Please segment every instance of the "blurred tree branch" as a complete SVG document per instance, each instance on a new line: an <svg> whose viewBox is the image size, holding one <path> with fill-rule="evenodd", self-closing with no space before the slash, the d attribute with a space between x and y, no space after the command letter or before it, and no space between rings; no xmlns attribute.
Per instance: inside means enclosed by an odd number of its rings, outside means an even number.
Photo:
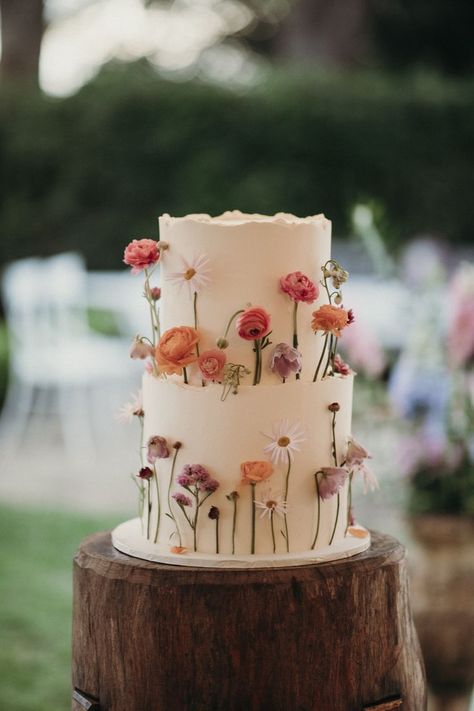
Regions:
<svg viewBox="0 0 474 711"><path fill-rule="evenodd" d="M27 83L38 86L39 61L41 45L44 29L44 0L0 0L2 55L0 66L0 74L2 81Z"/></svg>

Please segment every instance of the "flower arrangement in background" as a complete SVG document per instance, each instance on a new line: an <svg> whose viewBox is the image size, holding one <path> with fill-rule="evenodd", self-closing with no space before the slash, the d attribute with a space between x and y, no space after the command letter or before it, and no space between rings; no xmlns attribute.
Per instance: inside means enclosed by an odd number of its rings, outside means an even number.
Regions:
<svg viewBox="0 0 474 711"><path fill-rule="evenodd" d="M410 428L410 434L402 439L400 449L400 467L409 482L409 511L415 515L430 513L443 515L474 516L474 265L462 263L454 273L446 289L440 278L433 284L423 285L424 291L418 302L419 306L413 316L413 331L409 334L406 347L392 373L389 392L393 406Z"/></svg>

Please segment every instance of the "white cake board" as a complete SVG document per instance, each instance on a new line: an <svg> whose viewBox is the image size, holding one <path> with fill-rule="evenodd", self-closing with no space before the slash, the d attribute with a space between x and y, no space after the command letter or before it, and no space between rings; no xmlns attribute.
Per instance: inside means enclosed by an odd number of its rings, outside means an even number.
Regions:
<svg viewBox="0 0 474 711"><path fill-rule="evenodd" d="M164 547L147 540L142 535L140 518L135 518L119 525L112 531L112 543L117 550L130 556L155 562L188 567L243 569L271 568L301 566L338 560L350 557L367 550L370 546L370 533L360 525L356 527L362 533L366 533L365 537L361 538L348 534L342 541L317 550L311 550L300 553L266 554L245 555L211 554L189 551L182 554L171 553L168 547Z"/></svg>

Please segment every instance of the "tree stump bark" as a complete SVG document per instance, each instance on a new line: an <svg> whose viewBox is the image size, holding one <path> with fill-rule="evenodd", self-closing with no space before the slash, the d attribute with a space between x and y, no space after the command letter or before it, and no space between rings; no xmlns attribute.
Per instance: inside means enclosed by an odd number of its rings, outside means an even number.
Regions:
<svg viewBox="0 0 474 711"><path fill-rule="evenodd" d="M422 711L427 707L423 664L410 610L404 549L395 539L374 532L371 549L348 560L304 567L255 570L218 570L161 565L125 556L112 547L109 533L100 533L83 540L74 561L73 665L74 711L86 708L107 711L360 711L364 709Z"/></svg>

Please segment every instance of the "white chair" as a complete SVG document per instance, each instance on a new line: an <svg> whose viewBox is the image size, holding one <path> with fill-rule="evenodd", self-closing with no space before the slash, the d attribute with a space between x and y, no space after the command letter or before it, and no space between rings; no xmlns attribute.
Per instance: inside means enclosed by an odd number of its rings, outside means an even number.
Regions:
<svg viewBox="0 0 474 711"><path fill-rule="evenodd" d="M128 340L100 335L90 329L87 316L87 277L82 258L78 254L70 253L46 259L25 259L12 264L5 270L3 278L3 297L10 343L10 371L6 400L0 424L0 432L7 448L17 447L24 436L32 413L58 414L66 451L73 457L79 448L87 447L93 453L91 418L94 413L90 398L109 382L126 379L128 360Z"/></svg>

